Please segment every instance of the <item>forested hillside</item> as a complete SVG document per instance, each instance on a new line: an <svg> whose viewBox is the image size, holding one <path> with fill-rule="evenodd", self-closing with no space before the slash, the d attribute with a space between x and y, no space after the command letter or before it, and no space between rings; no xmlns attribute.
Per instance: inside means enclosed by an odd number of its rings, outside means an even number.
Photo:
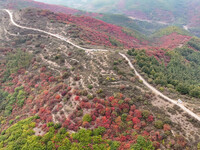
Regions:
<svg viewBox="0 0 200 150"><path fill-rule="evenodd" d="M150 50L142 51L138 51L133 49L133 50L128 52L129 55L133 56L136 60L137 64L141 69L144 72L148 75L148 80L154 84L169 88L171 90L176 90L182 94L187 94L194 97L200 98L200 76L198 75L200 72L200 49L199 44L200 40L196 38L192 38L186 45L181 48L176 48L175 50L171 51L159 50L161 51L148 51Z"/></svg>
<svg viewBox="0 0 200 150"><path fill-rule="evenodd" d="M146 35L147 38L149 36L158 30L166 27L168 25L160 24L159 24L155 22L148 22L136 20L130 18L124 15L115 14L111 14L101 13L101 15L100 16L96 16L96 18L112 24L114 24L128 28L140 33L141 34Z"/></svg>
<svg viewBox="0 0 200 150"><path fill-rule="evenodd" d="M146 24L150 23L149 27L153 25L150 24L153 23L155 28L157 26L176 25L185 28L197 36L200 36L200 28L199 30L200 24L199 18L200 2L197 0L170 0L166 1L162 0L107 0L109 1L96 0L72 1L66 1L62 0L58 2L51 0L37 0L40 1L50 3L55 3L66 6L82 10L101 13L116 14L124 15L128 17L130 16L134 19L142 21L142 27ZM125 26L130 26L128 21L121 24ZM106 20L106 18L102 18Z"/></svg>
<svg viewBox="0 0 200 150"><path fill-rule="evenodd" d="M45 9L58 13L70 14L77 15L81 15L88 16L102 20L108 23L114 24L120 26L133 30L137 36L141 37L141 33L142 34L146 36L150 36L151 35L158 30L166 27L174 25L183 28L185 28L194 35L199 36L200 34L198 22L197 23L195 17L197 18L199 17L195 14L196 15L191 14L195 12L190 11L191 15L185 15L187 19L176 18L175 16L175 22L166 23L161 20L160 21L152 19L153 18L144 17L145 13L137 12L138 11L144 11L142 10L134 10L136 6L130 9L134 11L130 14L125 14L128 12L128 8L126 10L125 1L120 1L118 5L118 1L115 1L116 5L111 5L117 8L120 6L120 8L114 11L119 13L115 14L111 14L112 12L104 10L100 13L96 13L98 9L95 9L95 12L91 12L90 8L92 8L94 6L88 6L89 8L85 9L88 2L80 3L84 1L79 2L79 6L84 6L83 10L77 6L79 10L70 8L65 5L66 2L67 3L73 4L76 1L65 1L65 2L59 1L59 3L54 2L57 4L63 4L65 6L48 4L47 3L43 3L31 0L18 0L12 1L13 0L8 0L4 1L0 1L1 4L0 7L1 8L15 9L30 8L28 7L35 8ZM157 10L155 6L156 11L155 12L159 14L168 15L170 15L166 12ZM196 3L190 2L192 6L190 7L192 8L199 5L198 4L195 0ZM135 4L135 3L127 1L127 8L128 7ZM152 4L146 5L146 2L144 7L142 3L140 8L145 8L150 6ZM156 3L159 7L164 9L164 8L159 6L163 5L163 2L158 2ZM195 22L196 23L189 23L188 19L191 19L191 17L193 22L195 21ZM169 7L172 5L175 5L173 1L169 3ZM156 19L158 18L165 19L165 17L161 16L157 16ZM180 14L185 14L184 9L183 11L182 9ZM152 16L156 16L152 13L147 12L149 13L146 14L151 14ZM109 7L105 7L105 8L109 10ZM178 7L182 7L182 5L178 6ZM168 8L165 8L165 10L168 10ZM137 2L138 4L142 2ZM105 6L103 4L102 7L104 7ZM179 10L177 7L177 12ZM123 10L121 7L123 7L124 6ZM137 16L132 16L132 15L136 15ZM91 4L92 5L93 3L88 3ZM187 6L183 6L184 8ZM147 10L149 9L151 8L147 8ZM117 11L120 10L120 12ZM50 1L47 2L49 3ZM70 6L72 5L67 5Z"/></svg>
<svg viewBox="0 0 200 150"><path fill-rule="evenodd" d="M189 24L191 26L198 26L200 25L198 21L197 22L198 14L198 9L200 5L200 2L197 0L171 0L167 1L161 0L108 0L110 1L102 0L95 0L73 1L66 1L62 0L58 2L60 4L71 7L95 12L102 12L118 14L126 14L127 16L131 16L137 18L150 20L159 21L167 23L185 24ZM58 3L52 0L37 0L40 1L52 3Z"/></svg>
<svg viewBox="0 0 200 150"><path fill-rule="evenodd" d="M192 36L191 33L190 33L187 31L179 27L173 26L168 26L170 27L163 28L159 30L158 30L155 32L154 33L152 36L153 37L161 37L172 34L172 33L176 33L181 35Z"/></svg>

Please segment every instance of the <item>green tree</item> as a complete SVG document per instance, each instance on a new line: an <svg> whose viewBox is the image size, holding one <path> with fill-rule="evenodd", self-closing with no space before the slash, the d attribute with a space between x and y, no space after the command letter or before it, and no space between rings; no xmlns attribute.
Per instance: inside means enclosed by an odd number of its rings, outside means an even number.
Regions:
<svg viewBox="0 0 200 150"><path fill-rule="evenodd" d="M27 52L23 51L19 49L20 50L18 50L14 53L10 53L7 57L7 61L6 66L9 71L10 69L10 73L13 73L17 71L18 69L23 68L27 68L29 66L32 56L32 55Z"/></svg>
<svg viewBox="0 0 200 150"><path fill-rule="evenodd" d="M103 127L99 127L93 130L93 135L97 136L100 135L101 135L107 130Z"/></svg>
<svg viewBox="0 0 200 150"><path fill-rule="evenodd" d="M144 140L146 139L142 136L138 136L137 141L137 143L132 146L131 150L152 150L156 149L153 147L153 143L151 141L147 140Z"/></svg>
<svg viewBox="0 0 200 150"><path fill-rule="evenodd" d="M188 94L189 92L189 85L183 84L184 83L179 83L177 87L176 86L177 91L181 93L182 94Z"/></svg>
<svg viewBox="0 0 200 150"><path fill-rule="evenodd" d="M92 120L91 116L89 115L91 114L85 114L83 117L83 121L91 122Z"/></svg>
<svg viewBox="0 0 200 150"><path fill-rule="evenodd" d="M197 149L200 150L200 141L197 145Z"/></svg>
<svg viewBox="0 0 200 150"><path fill-rule="evenodd" d="M116 141L110 141L110 149L113 150L117 150L120 145L120 142Z"/></svg>
<svg viewBox="0 0 200 150"><path fill-rule="evenodd" d="M163 127L163 122L161 120L157 120L154 122L154 126L159 129L162 129Z"/></svg>
<svg viewBox="0 0 200 150"><path fill-rule="evenodd" d="M197 98L200 98L200 87L195 87L191 90L190 91L190 95Z"/></svg>

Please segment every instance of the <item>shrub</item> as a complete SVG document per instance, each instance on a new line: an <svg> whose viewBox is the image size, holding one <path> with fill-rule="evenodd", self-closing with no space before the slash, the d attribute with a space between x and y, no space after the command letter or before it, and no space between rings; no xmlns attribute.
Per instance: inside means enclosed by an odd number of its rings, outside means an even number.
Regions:
<svg viewBox="0 0 200 150"><path fill-rule="evenodd" d="M93 135L97 136L100 135L101 135L107 130L103 127L99 127L93 130Z"/></svg>
<svg viewBox="0 0 200 150"><path fill-rule="evenodd" d="M26 98L26 93L22 90L21 89L18 93L17 98L18 102L17 102L20 107L22 107Z"/></svg>
<svg viewBox="0 0 200 150"><path fill-rule="evenodd" d="M60 129L59 129L58 133L61 134L68 134L66 132L66 128L62 128Z"/></svg>
<svg viewBox="0 0 200 150"><path fill-rule="evenodd" d="M102 91L104 90L100 89L97 91L97 94L100 94L104 92Z"/></svg>
<svg viewBox="0 0 200 150"><path fill-rule="evenodd" d="M56 99L60 99L62 97L60 95L56 95L55 97Z"/></svg>
<svg viewBox="0 0 200 150"><path fill-rule="evenodd" d="M200 87L195 87L195 88L191 90L189 94L194 97L199 98L200 98Z"/></svg>
<svg viewBox="0 0 200 150"><path fill-rule="evenodd" d="M148 83L152 83L153 81L153 79L149 78L148 81Z"/></svg>
<svg viewBox="0 0 200 150"><path fill-rule="evenodd" d="M11 120L10 119L9 124L12 124L13 122L13 120Z"/></svg>
<svg viewBox="0 0 200 150"><path fill-rule="evenodd" d="M123 45L119 42L121 41L116 40L115 38L109 37L109 39L110 43L114 46L121 47Z"/></svg>
<svg viewBox="0 0 200 150"><path fill-rule="evenodd" d="M33 118L38 119L39 119L41 118L37 115Z"/></svg>
<svg viewBox="0 0 200 150"><path fill-rule="evenodd" d="M118 104L123 104L124 102L124 100L119 100Z"/></svg>
<svg viewBox="0 0 200 150"><path fill-rule="evenodd" d="M143 83L143 81L141 80L139 80L139 83Z"/></svg>
<svg viewBox="0 0 200 150"><path fill-rule="evenodd" d="M147 119L148 122L153 122L154 120L154 119L153 115L150 115Z"/></svg>
<svg viewBox="0 0 200 150"><path fill-rule="evenodd" d="M61 128L61 124L60 123L56 123L54 126L55 129L57 129Z"/></svg>
<svg viewBox="0 0 200 150"><path fill-rule="evenodd" d="M118 65L119 64L118 61L114 61L113 64L114 65Z"/></svg>
<svg viewBox="0 0 200 150"><path fill-rule="evenodd" d="M164 124L163 129L164 131L168 131L172 129L171 128L170 125L166 124Z"/></svg>
<svg viewBox="0 0 200 150"><path fill-rule="evenodd" d="M63 79L68 79L66 78L70 77L71 73L70 75L70 72L65 72L62 76Z"/></svg>
<svg viewBox="0 0 200 150"><path fill-rule="evenodd" d="M20 117L21 116L16 116L15 118L17 121Z"/></svg>
<svg viewBox="0 0 200 150"><path fill-rule="evenodd" d="M154 122L154 126L159 129L162 129L163 127L163 122L160 120L158 120Z"/></svg>
<svg viewBox="0 0 200 150"><path fill-rule="evenodd" d="M90 125L89 122L85 121L82 123L82 126L85 128L89 128Z"/></svg>
<svg viewBox="0 0 200 150"><path fill-rule="evenodd" d="M31 122L29 125L30 128L34 128L36 125L36 123L35 122Z"/></svg>
<svg viewBox="0 0 200 150"><path fill-rule="evenodd" d="M119 148L120 144L120 142L116 141L110 141L109 146L110 144L110 149L113 150L117 150Z"/></svg>
<svg viewBox="0 0 200 150"><path fill-rule="evenodd" d="M125 114L122 114L121 119L123 119L121 120L125 122L127 117L127 114L123 113Z"/></svg>
<svg viewBox="0 0 200 150"><path fill-rule="evenodd" d="M136 117L135 116L132 120L133 124L135 125L139 123L140 123L140 119L139 119Z"/></svg>
<svg viewBox="0 0 200 150"><path fill-rule="evenodd" d="M87 98L91 100L92 98L93 100L93 95L89 94L88 93Z"/></svg>
<svg viewBox="0 0 200 150"><path fill-rule="evenodd" d="M1 133L1 135L4 135L6 132L6 130L3 130Z"/></svg>
<svg viewBox="0 0 200 150"><path fill-rule="evenodd" d="M49 122L48 124L47 122L47 127L51 127L55 125L54 124L53 122Z"/></svg>
<svg viewBox="0 0 200 150"><path fill-rule="evenodd" d="M150 114L151 113L147 110L143 110L142 113L143 118L146 118L144 119L148 118L148 117Z"/></svg>
<svg viewBox="0 0 200 150"><path fill-rule="evenodd" d="M7 116L11 114L13 109L13 107L9 105L7 107L6 105L5 112L6 117Z"/></svg>
<svg viewBox="0 0 200 150"><path fill-rule="evenodd" d="M178 92L180 92L182 94L188 94L189 92L189 90L188 85L181 83L179 84L178 84L177 88L176 88Z"/></svg>
<svg viewBox="0 0 200 150"><path fill-rule="evenodd" d="M147 140L144 140L146 139L142 136L138 136L137 141L137 143L132 146L132 149L137 150L142 150L140 149L147 150L153 150L156 148L153 147L153 143L151 141Z"/></svg>
<svg viewBox="0 0 200 150"><path fill-rule="evenodd" d="M200 150L200 141L197 146L197 149Z"/></svg>
<svg viewBox="0 0 200 150"><path fill-rule="evenodd" d="M167 84L167 87L173 89L175 87L171 84Z"/></svg>
<svg viewBox="0 0 200 150"><path fill-rule="evenodd" d="M162 87L161 87L158 89L162 92L164 92L164 88Z"/></svg>
<svg viewBox="0 0 200 150"><path fill-rule="evenodd" d="M85 114L83 117L83 123L84 121L91 122L92 120L91 115L89 114Z"/></svg>
<svg viewBox="0 0 200 150"><path fill-rule="evenodd" d="M94 87L92 85L88 85L88 88L91 89Z"/></svg>
<svg viewBox="0 0 200 150"><path fill-rule="evenodd" d="M136 109L134 113L134 116L138 118L142 118L142 114L141 111Z"/></svg>

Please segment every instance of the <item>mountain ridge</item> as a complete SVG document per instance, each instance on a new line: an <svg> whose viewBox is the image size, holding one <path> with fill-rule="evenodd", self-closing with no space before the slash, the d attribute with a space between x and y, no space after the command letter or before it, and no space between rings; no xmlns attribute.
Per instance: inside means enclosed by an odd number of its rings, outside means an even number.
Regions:
<svg viewBox="0 0 200 150"><path fill-rule="evenodd" d="M114 13L125 14L128 16L136 17L136 18L163 21L167 23L173 22L180 21L179 23L186 24L192 26L196 23L192 23L193 18L196 16L194 10L197 11L197 9L189 9L192 8L198 8L199 4L199 2L195 0L189 1L179 0L177 1L171 0L167 2L163 1L155 0L157 1L146 1L148 0L142 1L135 0L133 1L126 0L108 1L99 1L89 0L87 1L80 1L80 6L72 5L76 3L76 1L71 1L67 2L63 1L60 1L60 4L71 7L81 9L87 8L89 11L98 12L105 12ZM181 18L182 13L183 14L187 15L186 16ZM52 3L52 1L48 1L48 2ZM189 19L188 23L187 19ZM191 18L189 17L194 16ZM42 1L45 2L45 0Z"/></svg>

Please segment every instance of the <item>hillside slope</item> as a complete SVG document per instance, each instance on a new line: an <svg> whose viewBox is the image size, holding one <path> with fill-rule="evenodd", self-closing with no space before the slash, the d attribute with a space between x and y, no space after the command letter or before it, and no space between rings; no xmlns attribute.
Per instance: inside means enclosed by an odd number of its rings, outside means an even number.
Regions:
<svg viewBox="0 0 200 150"><path fill-rule="evenodd" d="M198 17L199 8L200 4L200 2L196 0L172 0L168 1L152 0L145 0L141 1L137 0L108 0L110 1L95 0L73 1L66 1L62 0L58 2L60 4L71 7L96 12L105 12L109 13L126 14L127 16L131 16L136 18L150 20L158 21L166 23L171 23L173 22L179 24L187 24L191 26L199 26L199 23L196 21ZM38 0L39 1L54 3L56 3L54 1ZM185 16L182 15L185 14Z"/></svg>
<svg viewBox="0 0 200 150"><path fill-rule="evenodd" d="M1 108L1 126L0 149L32 149L36 147L39 149L93 149L97 148L106 149L127 149L140 147L144 144L150 149L166 148L179 149L196 149L199 138L199 123L174 106L174 105L155 95L145 88L143 84L129 67L128 63L112 48L105 52L86 52L70 44L52 36L36 31L17 27L12 25L8 14L4 11L0 11L1 18L0 22L1 28L0 32L1 74L0 104ZM40 16L45 12L50 13L53 18L56 14L40 10L29 9L20 11L14 13L14 18L16 22L22 25L44 30L61 35L72 40L76 43L79 38L71 38L68 32L72 25L63 23L60 19L52 21L48 15ZM80 128L86 128L86 130Z"/></svg>
<svg viewBox="0 0 200 150"><path fill-rule="evenodd" d="M137 22L138 20L141 21L141 27L145 27L147 25L152 27L151 23L153 23L154 27L164 26L171 25L175 25L180 26L188 30L196 36L200 36L200 28L199 30L200 24L199 19L200 2L197 0L172 0L168 1L158 0L145 0L141 1L137 0L111 0L107 1L97 0L72 1L60 0L58 5L62 5L82 10L95 12L102 13L117 14L124 15L133 19ZM46 0L36 0L41 1L48 3L57 3L56 1ZM124 22L125 26L129 25L130 22ZM145 33L149 33L148 27ZM133 23L134 25L138 24ZM107 15L104 16L107 17ZM101 18L104 19L106 18Z"/></svg>
<svg viewBox="0 0 200 150"><path fill-rule="evenodd" d="M136 63L141 71L145 72L146 76L145 76L152 84L158 86L161 90L168 89L169 93L175 96L178 92L184 96L182 97L188 106L189 107L193 107L193 110L200 114L200 112L198 108L200 104L199 101L200 95L199 88L199 84L200 80L198 75L200 70L199 65L199 58L200 56L199 49L200 51L199 44L200 39L196 38L192 38L186 44L182 44L180 47L173 50L156 50L158 51L153 50L139 51L140 50L134 51L128 51L129 55L134 56ZM189 95L190 97L186 96Z"/></svg>
<svg viewBox="0 0 200 150"><path fill-rule="evenodd" d="M89 9L85 10L87 11L83 11L66 7L61 5L63 2L59 1L61 3L55 3L60 5L50 4L35 1L31 0L7 0L3 1L0 1L1 5L0 4L0 8L16 9L29 8L35 8L46 9L52 11L56 13L60 13L89 16L95 18L97 18L111 24L119 25L125 27L135 30L145 35L149 35L156 31L157 30L165 27L169 25L171 25L170 24L159 22L160 21L146 20L141 18L137 18L140 20L138 20L134 17L130 17L129 15L121 13L121 15L117 14L114 13L118 12L113 12L114 14L111 14L111 12L103 11L103 13L87 12L91 10ZM190 32L191 31L196 35L198 35L198 30L197 26L194 28L190 28ZM188 28L189 27L185 25L184 27ZM72 4L76 2L74 2L69 3ZM115 6L118 7L118 6L119 5ZM137 14L138 13L134 14L137 15Z"/></svg>
<svg viewBox="0 0 200 150"><path fill-rule="evenodd" d="M52 32L57 32L63 35L70 35L70 39L77 40L78 43L90 46L92 45L104 47L104 46L112 48L112 47L121 48L132 48L132 47L141 49L145 49L154 48L159 49L163 48L167 49L171 48L171 49L175 48L188 41L191 37L189 33L182 29L177 28L177 30L170 30L167 34L165 33L153 40L150 40L136 31L107 23L97 19L86 16L76 16L67 14L59 13L54 13L47 10L31 12L27 11L23 17L22 13L20 18L31 18L33 23L29 25L33 27L39 24L32 24L37 21L43 26L40 25L41 29L51 30L52 26L56 26L56 22L62 22L64 27L67 24L69 32L63 31L58 29ZM48 19L51 23L47 25L42 22L44 20L41 18ZM161 32L165 30L172 29L169 27L158 32ZM26 24L26 22L22 20L22 24ZM179 32L179 30L182 31L183 32Z"/></svg>
<svg viewBox="0 0 200 150"><path fill-rule="evenodd" d="M122 47L126 48L135 47L140 48L138 47L143 47L147 45L148 41L142 40L137 39L134 35L135 34L129 35L128 33L124 32L123 28L121 27L106 23L100 20L85 16L78 16L70 15L59 13L54 13L46 10L33 12L33 11L29 12L27 9L27 13L21 14L25 19L29 17L31 17L32 21L34 22L40 19L39 23L43 24L45 25L43 26L39 25L42 29L47 28L51 28L42 22L42 18L47 19L52 22L51 23L47 25L49 26L56 26L56 23L59 22L63 24L63 26L68 26L70 31L66 33L67 34L71 34L69 38L78 39L82 39L82 41L91 45L98 45L114 47ZM58 30L61 34L65 34L65 33L67 31ZM37 26L37 24L32 25L30 24L32 27ZM23 20L22 21L23 24L26 24Z"/></svg>

